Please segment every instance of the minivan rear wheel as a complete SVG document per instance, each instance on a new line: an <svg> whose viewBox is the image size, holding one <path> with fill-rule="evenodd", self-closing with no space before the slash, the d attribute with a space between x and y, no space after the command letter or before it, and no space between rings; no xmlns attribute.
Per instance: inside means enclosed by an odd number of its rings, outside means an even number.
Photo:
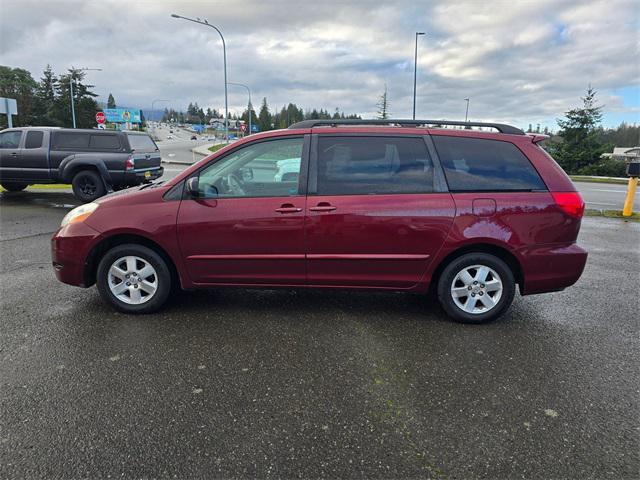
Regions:
<svg viewBox="0 0 640 480"><path fill-rule="evenodd" d="M155 251L145 246L133 244L125 244L113 248L104 255L98 266L96 278L97 287L102 297L120 311L133 314L142 313L150 313L158 310L165 303L171 290L171 273L165 260Z"/></svg>
<svg viewBox="0 0 640 480"><path fill-rule="evenodd" d="M453 319L460 322L477 324L491 321L502 315L511 304L515 293L515 279L512 271L504 261L493 255L479 252L466 254L451 261L444 269L438 281L438 298L445 312Z"/></svg>
<svg viewBox="0 0 640 480"><path fill-rule="evenodd" d="M75 197L85 203L93 201L106 194L106 189L101 177L95 170L82 170L73 176L72 184L73 192Z"/></svg>

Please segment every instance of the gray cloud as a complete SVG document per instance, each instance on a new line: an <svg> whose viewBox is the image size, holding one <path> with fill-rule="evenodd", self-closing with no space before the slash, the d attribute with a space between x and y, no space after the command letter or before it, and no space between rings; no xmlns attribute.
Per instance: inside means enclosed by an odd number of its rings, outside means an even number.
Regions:
<svg viewBox="0 0 640 480"><path fill-rule="evenodd" d="M577 101L589 82L595 86L608 109L631 121L639 121L638 101L625 100L618 92L639 88L639 10L633 1L579 2L561 0L469 2L322 2L246 1L239 3L213 2L101 0L21 1L0 0L0 63L29 69L37 77L48 62L60 73L71 65L102 68L103 72L89 72L88 78L104 101L111 91L119 103L148 109L153 99L170 99L173 108L184 108L189 101L221 109L223 102L222 48L214 30L170 18L171 13L208 19L223 31L227 44L229 80L251 85L255 105L266 95L272 108L278 109L288 100L308 108L340 109L368 116L375 115L375 102L387 83L392 115L403 118L411 115L413 68L413 42L415 30L428 32L419 41L418 115L424 117L460 119L464 114L464 97L471 97L471 117L475 119L549 124ZM240 113L246 103L244 90L230 87L230 108Z"/></svg>

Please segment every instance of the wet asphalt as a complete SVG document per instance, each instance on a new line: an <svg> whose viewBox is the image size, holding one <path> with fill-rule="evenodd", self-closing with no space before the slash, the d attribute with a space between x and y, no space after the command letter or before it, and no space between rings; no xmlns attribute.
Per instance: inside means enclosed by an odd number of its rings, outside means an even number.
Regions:
<svg viewBox="0 0 640 480"><path fill-rule="evenodd" d="M0 478L449 478L590 478L633 479L640 475L639 389L639 290L640 224L605 218L585 218L579 242L591 252L585 273L575 286L563 292L517 299L504 318L488 325L469 326L452 323L430 299L410 294L372 292L219 290L179 294L163 312L145 317L117 314L101 301L95 288L85 290L57 283L50 265L49 238L74 200L68 193L32 192L0 195Z"/></svg>

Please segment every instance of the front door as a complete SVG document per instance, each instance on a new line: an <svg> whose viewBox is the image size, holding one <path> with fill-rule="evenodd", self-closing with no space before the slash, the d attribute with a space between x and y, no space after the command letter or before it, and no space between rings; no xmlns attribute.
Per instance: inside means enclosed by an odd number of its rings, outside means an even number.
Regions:
<svg viewBox="0 0 640 480"><path fill-rule="evenodd" d="M23 174L21 162L21 155L20 144L22 135L22 131L18 130L11 130L0 133L0 180L6 181L9 180L23 180Z"/></svg>
<svg viewBox="0 0 640 480"><path fill-rule="evenodd" d="M434 187L434 167L423 138L419 136L355 136L326 134L315 137L309 172L310 176L306 226L307 256L307 276L309 285L355 286L364 287L410 288L420 281L429 263L433 259L446 238L455 214L455 205L449 192L436 193Z"/></svg>
<svg viewBox="0 0 640 480"><path fill-rule="evenodd" d="M180 247L191 279L195 284L212 284L301 285L305 283L304 219L306 181L301 173L307 159L308 141L302 136L266 139L243 146L212 162L199 171L199 197L182 200L178 216L177 230Z"/></svg>

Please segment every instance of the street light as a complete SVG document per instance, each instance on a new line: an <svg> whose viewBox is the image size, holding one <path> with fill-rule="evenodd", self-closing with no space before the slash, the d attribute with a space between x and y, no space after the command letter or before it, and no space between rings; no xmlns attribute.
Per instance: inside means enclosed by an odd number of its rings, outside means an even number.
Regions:
<svg viewBox="0 0 640 480"><path fill-rule="evenodd" d="M153 100L151 106L151 115L154 110L154 104L157 102L170 102L170 100L166 100L156 99L157 100ZM155 138L155 123L154 121L153 128L153 135Z"/></svg>
<svg viewBox="0 0 640 480"><path fill-rule="evenodd" d="M248 91L249 101L248 110L249 110L248 114L249 128L249 136L252 132L252 116L251 109L252 111L251 93L250 89L247 85L239 83L229 82L228 81L228 85L232 85L239 86L244 88Z"/></svg>
<svg viewBox="0 0 640 480"><path fill-rule="evenodd" d="M174 18L181 19L196 23L210 27L216 30L220 36L222 40L223 48L224 70L224 80L225 102L225 131L226 143L229 143L228 120L228 107L227 84L227 78L226 55L226 45L225 40L220 30L216 26L209 24L207 20L194 19L182 16L175 14L170 14Z"/></svg>
<svg viewBox="0 0 640 480"><path fill-rule="evenodd" d="M76 69L72 67L72 72L70 75L70 94L71 102L72 120L74 130L76 127L76 122L75 111L74 98L73 89L74 77L73 73L77 70L78 71L103 71L99 68L82 68Z"/></svg>
<svg viewBox="0 0 640 480"><path fill-rule="evenodd" d="M413 120L415 120L416 106L416 90L417 68L417 57L418 37L426 34L423 32L415 32L415 41L414 64L414 74L413 97Z"/></svg>
<svg viewBox="0 0 640 480"><path fill-rule="evenodd" d="M468 116L469 106L470 99L468 98L463 99L466 101L466 105L465 122L469 121L468 120Z"/></svg>

